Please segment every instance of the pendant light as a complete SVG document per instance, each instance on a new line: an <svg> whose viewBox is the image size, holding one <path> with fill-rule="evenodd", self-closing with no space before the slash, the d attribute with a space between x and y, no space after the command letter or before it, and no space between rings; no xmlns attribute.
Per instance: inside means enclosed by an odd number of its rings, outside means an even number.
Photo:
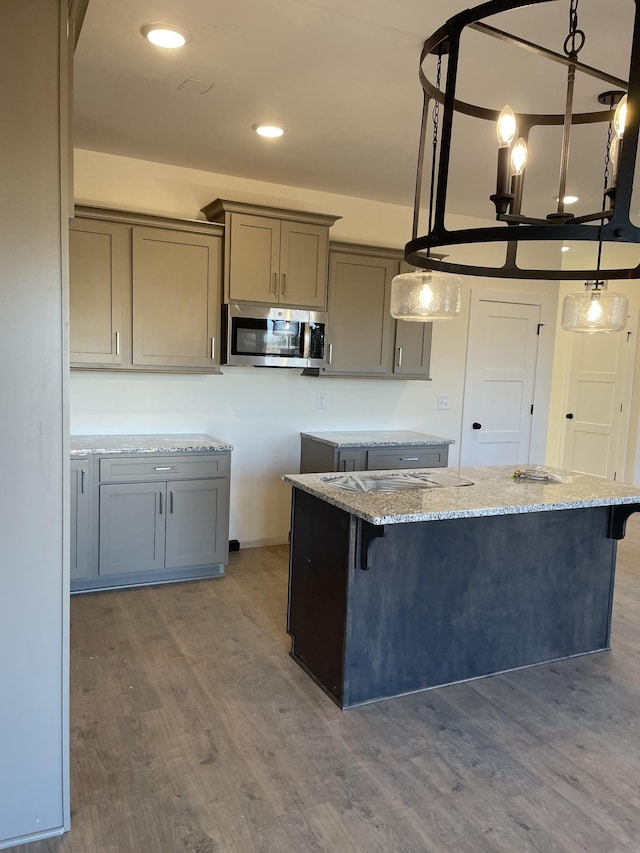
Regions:
<svg viewBox="0 0 640 853"><path fill-rule="evenodd" d="M627 296L619 293L610 293L607 288L607 282L603 281L586 282L584 292L571 293L564 297L561 323L563 330L586 333L606 333L623 331L626 327L629 303Z"/></svg>
<svg viewBox="0 0 640 853"><path fill-rule="evenodd" d="M393 279L391 297L391 314L395 319L424 322L451 319L458 315L461 309L461 278L447 273L441 273L429 270L419 270L400 274Z"/></svg>
<svg viewBox="0 0 640 853"><path fill-rule="evenodd" d="M392 279L391 292L390 313L395 319L419 322L429 322L455 318L461 311L461 280L459 276L445 272L436 272L427 268L399 274ZM432 161L429 218L432 223L435 182L435 171L438 136L439 103L435 102L433 113ZM440 85L442 55L438 55L437 85ZM426 257L430 260L430 250Z"/></svg>
<svg viewBox="0 0 640 853"><path fill-rule="evenodd" d="M607 333L623 331L626 327L629 304L628 297L624 294L608 292L608 282L598 279L594 281L586 281L584 291L568 294L563 301L561 325L564 330L585 333ZM615 203L616 165L623 137L626 115L626 96L621 98L622 92L605 92L598 99L612 107L617 101L617 106L613 121L609 126L605 159L604 174L603 208L607 201L613 207ZM597 269L600 270L602 253L602 239L598 244Z"/></svg>
<svg viewBox="0 0 640 853"><path fill-rule="evenodd" d="M591 264L571 269L546 265L546 253L534 251L537 246L559 246L570 244L640 244L640 227L630 216L635 204L633 191L640 132L640 1L628 0L634 15L628 78L623 79L580 60L586 37L578 22L579 0L488 0L448 18L422 45L419 74L424 96L417 170L412 235L405 247L405 261L411 267L440 272L528 282L532 280L591 282L640 279L640 264L619 265L600 269ZM615 102L598 99L607 107L576 111L574 91L580 92L579 79L596 79L628 98L620 106L616 119L615 182L600 209L572 214L568 209L570 158L577 154L577 162L587 162L588 152L579 151L593 134L572 134L573 129L613 123ZM524 103L537 103L542 95L555 101L556 91L542 90L535 75L518 79L512 88L519 99L501 112L495 108L498 98L495 74L483 81L485 69L495 69L494 50L487 43L485 58L473 63L474 90L486 92L486 103L470 102L468 94L469 61L464 56L467 45L481 46L481 41L506 44L538 57L538 61L564 68L566 84L562 111L524 112ZM453 181L464 181L473 165L469 160L461 170L458 137L463 134L477 145L490 137L481 126L483 122L498 123L498 161L494 194L469 200L469 208L478 211L484 205L487 223L458 228L449 203ZM519 9L557 5L567 5L569 27L560 52L535 43L527 32L516 33ZM555 149L540 143L539 128L559 131L557 201L554 209L533 208L525 188L526 159L537 161L538 174L544 161L554 168ZM423 174L432 155L429 135L426 130L432 110L441 105L437 160L431 162L432 188L427 229L421 233ZM547 32L543 41L549 44L563 34ZM433 62L438 74L431 74L426 62ZM595 39L603 42L606 32L595 32ZM481 181L469 180L468 193ZM618 134L626 124L624 146ZM419 288L422 279L415 277L415 288ZM508 23L500 27L501 15ZM434 170L437 178L433 193Z"/></svg>

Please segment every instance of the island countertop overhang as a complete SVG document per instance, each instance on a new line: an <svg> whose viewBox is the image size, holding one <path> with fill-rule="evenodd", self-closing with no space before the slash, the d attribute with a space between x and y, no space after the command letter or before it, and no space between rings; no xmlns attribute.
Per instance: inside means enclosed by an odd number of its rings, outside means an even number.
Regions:
<svg viewBox="0 0 640 853"><path fill-rule="evenodd" d="M448 468L448 472L463 479L472 481L473 485L416 489L388 492L345 492L330 483L336 473L292 474L283 476L284 481L373 525L397 524L451 519L539 512L602 506L614 506L626 504L640 504L640 487L625 485L589 475L568 471L559 471L565 482L539 482L513 479L514 466ZM376 471L376 476L401 473L396 471ZM423 473L430 469L415 469L415 473Z"/></svg>

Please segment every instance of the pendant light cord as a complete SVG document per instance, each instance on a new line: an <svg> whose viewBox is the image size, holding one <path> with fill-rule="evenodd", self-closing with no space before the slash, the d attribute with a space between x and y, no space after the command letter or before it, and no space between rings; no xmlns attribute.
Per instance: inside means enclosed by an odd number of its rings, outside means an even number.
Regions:
<svg viewBox="0 0 640 853"><path fill-rule="evenodd" d="M433 219L435 188L435 179L437 156L439 113L440 104L438 100L434 100L434 104L432 114L433 129L432 142L432 154L431 171L428 226L431 233L433 224ZM439 52L437 61L436 84L437 89L440 90L441 82L442 52ZM427 248L427 257L431 257L431 247Z"/></svg>

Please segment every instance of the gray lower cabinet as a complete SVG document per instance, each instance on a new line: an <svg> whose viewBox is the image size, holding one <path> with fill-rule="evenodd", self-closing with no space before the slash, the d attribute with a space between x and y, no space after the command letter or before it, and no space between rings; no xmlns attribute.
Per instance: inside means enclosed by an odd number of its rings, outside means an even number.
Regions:
<svg viewBox="0 0 640 853"><path fill-rule="evenodd" d="M92 515L93 493L93 460L89 457L81 459L75 459L71 460L70 485L70 576L72 583L77 579L90 577L92 573L92 548L93 544Z"/></svg>
<svg viewBox="0 0 640 853"><path fill-rule="evenodd" d="M228 558L229 482L230 454L225 452L165 456L120 454L116 456L97 456L88 460L96 474L93 481L88 465L83 480L81 462L72 460L72 549L71 592L223 575ZM82 483L89 492L86 507L81 501L85 498Z"/></svg>
<svg viewBox="0 0 640 853"><path fill-rule="evenodd" d="M228 543L225 531L225 514L223 507L226 482L211 479L157 484L108 484L100 486L100 537L99 566L101 575L110 575L207 565L225 561Z"/></svg>
<svg viewBox="0 0 640 853"><path fill-rule="evenodd" d="M384 446L374 445L368 446L361 444L352 447L340 446L328 443L306 436L301 436L300 473L316 473L336 471L346 471L387 470L409 468L424 468L447 467L449 443L436 444L432 442L424 445L394 445Z"/></svg>

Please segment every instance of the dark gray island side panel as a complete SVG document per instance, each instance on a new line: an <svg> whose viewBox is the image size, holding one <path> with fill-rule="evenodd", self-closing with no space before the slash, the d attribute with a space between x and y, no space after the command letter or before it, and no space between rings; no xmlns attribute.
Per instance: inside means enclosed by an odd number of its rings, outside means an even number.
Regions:
<svg viewBox="0 0 640 853"><path fill-rule="evenodd" d="M454 519L374 527L295 488L289 614L293 656L344 707L556 659L607 649L609 643L616 542L608 537L612 507L596 507ZM368 569L364 570L359 540L366 530L385 534L370 541ZM300 578L315 575L315 592L298 601ZM342 672L342 685L327 684L325 672L335 681ZM304 624L304 637L296 635Z"/></svg>

